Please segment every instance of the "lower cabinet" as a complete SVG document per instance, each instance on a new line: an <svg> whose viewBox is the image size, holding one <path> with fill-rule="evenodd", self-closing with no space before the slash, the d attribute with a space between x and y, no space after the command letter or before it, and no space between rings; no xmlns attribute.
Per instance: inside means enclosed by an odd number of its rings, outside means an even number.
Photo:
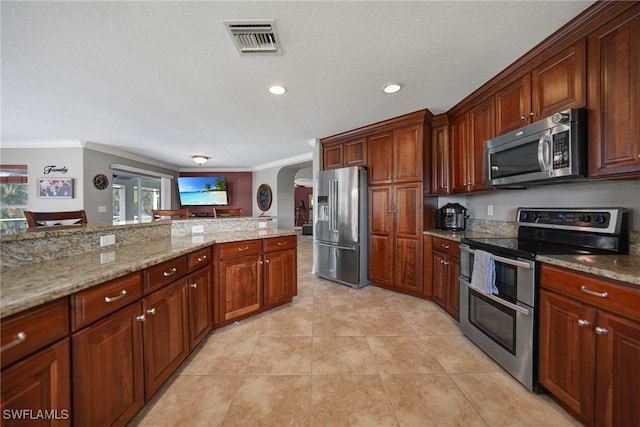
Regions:
<svg viewBox="0 0 640 427"><path fill-rule="evenodd" d="M38 425L45 426L71 426L70 359L69 339L65 338L8 368L2 371L1 401L2 417L2 426ZM40 410L48 411L47 419L30 420L31 417L37 417ZM29 410L34 412L25 412Z"/></svg>
<svg viewBox="0 0 640 427"><path fill-rule="evenodd" d="M207 335L211 331L213 319L212 314L212 270L210 265L189 274L188 279L188 298L189 346L191 352Z"/></svg>
<svg viewBox="0 0 640 427"><path fill-rule="evenodd" d="M296 247L297 243L296 236L288 236L280 238L264 239L264 267L263 271L264 275L264 304L265 308L273 307L291 301L292 297L297 294L297 254Z"/></svg>
<svg viewBox="0 0 640 427"><path fill-rule="evenodd" d="M439 305L450 315L455 319L459 321L459 285L458 278L460 270L459 243L455 241L432 237L432 261L431 266L433 274L432 287L432 299Z"/></svg>
<svg viewBox="0 0 640 427"><path fill-rule="evenodd" d="M253 241L251 242L242 242L242 245L230 244L224 249L234 248L238 250L235 258L225 259L223 254L218 266L219 292L220 322L230 321L259 311L262 304L262 241Z"/></svg>
<svg viewBox="0 0 640 427"><path fill-rule="evenodd" d="M581 422L588 426L640 426L640 406L637 401L640 394L640 314L636 311L640 300L640 290L585 274L543 265L541 269L539 369L540 381L544 387L578 417Z"/></svg>
<svg viewBox="0 0 640 427"><path fill-rule="evenodd" d="M124 425L144 405L143 337L142 322L144 318L141 303L137 302L72 335L73 423L76 427Z"/></svg>

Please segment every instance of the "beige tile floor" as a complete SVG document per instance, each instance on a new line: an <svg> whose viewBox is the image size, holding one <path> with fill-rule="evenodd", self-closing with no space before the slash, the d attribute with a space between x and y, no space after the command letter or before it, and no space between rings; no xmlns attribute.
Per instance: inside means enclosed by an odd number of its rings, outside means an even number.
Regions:
<svg viewBox="0 0 640 427"><path fill-rule="evenodd" d="M190 357L131 424L139 426L503 426L579 426L576 422L545 395L534 395L525 389L461 334L457 325L433 303L371 286L356 290L311 275L311 236L299 236L298 295L291 304L215 331Z"/></svg>

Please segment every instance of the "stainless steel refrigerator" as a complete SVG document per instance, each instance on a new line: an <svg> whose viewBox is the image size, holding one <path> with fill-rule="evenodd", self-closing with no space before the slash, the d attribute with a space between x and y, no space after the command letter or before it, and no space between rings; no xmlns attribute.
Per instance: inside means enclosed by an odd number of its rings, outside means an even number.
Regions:
<svg viewBox="0 0 640 427"><path fill-rule="evenodd" d="M317 172L314 178L314 267L315 275L356 288L360 288L369 284L367 272L368 268L367 237L368 230L367 221L367 170L363 167L350 167Z"/></svg>

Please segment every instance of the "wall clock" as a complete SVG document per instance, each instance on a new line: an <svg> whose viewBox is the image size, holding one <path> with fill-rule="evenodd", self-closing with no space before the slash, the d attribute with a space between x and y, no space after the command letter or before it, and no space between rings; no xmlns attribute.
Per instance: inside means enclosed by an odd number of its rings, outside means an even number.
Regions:
<svg viewBox="0 0 640 427"><path fill-rule="evenodd" d="M272 192L271 187L267 184L261 184L258 189L257 194L257 203L260 210L265 211L269 210L272 203Z"/></svg>
<svg viewBox="0 0 640 427"><path fill-rule="evenodd" d="M94 186L98 189L102 190L107 188L109 184L109 181L107 176L103 174L97 174L94 178L93 180Z"/></svg>

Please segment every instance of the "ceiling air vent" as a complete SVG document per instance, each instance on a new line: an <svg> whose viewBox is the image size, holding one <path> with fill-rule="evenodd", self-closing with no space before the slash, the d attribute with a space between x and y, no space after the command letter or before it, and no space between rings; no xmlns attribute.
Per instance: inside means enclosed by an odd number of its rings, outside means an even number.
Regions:
<svg viewBox="0 0 640 427"><path fill-rule="evenodd" d="M274 20L260 20L258 21L225 21L224 23L237 48L241 54L264 53L281 53L281 48Z"/></svg>

